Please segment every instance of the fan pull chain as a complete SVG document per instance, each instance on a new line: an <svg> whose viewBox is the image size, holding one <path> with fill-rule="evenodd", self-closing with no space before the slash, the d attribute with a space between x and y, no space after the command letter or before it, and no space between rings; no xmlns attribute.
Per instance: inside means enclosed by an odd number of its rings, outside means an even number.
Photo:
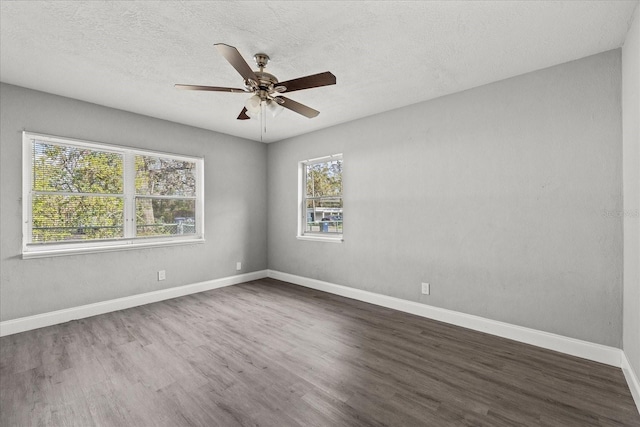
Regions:
<svg viewBox="0 0 640 427"><path fill-rule="evenodd" d="M261 106L260 117L260 124L261 138L261 142L263 142L263 133L264 135L263 128L264 116L262 103L259 105Z"/></svg>
<svg viewBox="0 0 640 427"><path fill-rule="evenodd" d="M267 133L267 124L266 113L267 113L266 106L266 102L262 102L261 105L262 110L261 113L261 143L262 141L262 135Z"/></svg>

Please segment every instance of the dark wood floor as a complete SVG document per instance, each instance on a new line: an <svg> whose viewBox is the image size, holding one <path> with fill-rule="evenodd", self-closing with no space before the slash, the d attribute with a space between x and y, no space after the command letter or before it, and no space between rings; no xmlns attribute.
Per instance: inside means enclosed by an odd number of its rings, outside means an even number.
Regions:
<svg viewBox="0 0 640 427"><path fill-rule="evenodd" d="M5 337L0 340L0 425L5 426L237 426L457 426L461 425L490 426L538 425L551 426L640 426L640 417L620 369L414 316L269 279L265 279Z"/></svg>

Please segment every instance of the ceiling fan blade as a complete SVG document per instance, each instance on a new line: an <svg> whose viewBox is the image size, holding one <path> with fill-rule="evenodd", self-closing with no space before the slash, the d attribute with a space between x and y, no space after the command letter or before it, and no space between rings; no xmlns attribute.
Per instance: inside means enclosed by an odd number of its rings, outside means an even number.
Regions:
<svg viewBox="0 0 640 427"><path fill-rule="evenodd" d="M227 45L223 43L215 44L215 46L217 49L225 58L239 73L243 77L245 81L251 80L255 82L259 82L257 77L251 68L243 58L239 52L235 47Z"/></svg>
<svg viewBox="0 0 640 427"><path fill-rule="evenodd" d="M286 92L290 92L299 90L330 85L336 84L336 77L330 72L324 72L283 82L276 83L279 86L284 86L287 88Z"/></svg>
<svg viewBox="0 0 640 427"><path fill-rule="evenodd" d="M220 87L208 86L194 85L176 84L174 85L177 89L190 90L207 91L230 92L238 92L247 93L247 91L243 89L237 88Z"/></svg>
<svg viewBox="0 0 640 427"><path fill-rule="evenodd" d="M284 107L302 115L308 118L312 118L317 116L320 112L309 107L285 97L281 96L277 97L285 102L279 103Z"/></svg>
<svg viewBox="0 0 640 427"><path fill-rule="evenodd" d="M246 106L241 112L237 118L237 120L247 120L251 118L246 114L247 112Z"/></svg>

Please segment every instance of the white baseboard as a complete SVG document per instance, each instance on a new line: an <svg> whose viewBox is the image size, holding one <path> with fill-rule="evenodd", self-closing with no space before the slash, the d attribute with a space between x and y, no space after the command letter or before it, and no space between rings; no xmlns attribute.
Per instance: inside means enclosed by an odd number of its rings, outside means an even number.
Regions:
<svg viewBox="0 0 640 427"><path fill-rule="evenodd" d="M550 333L449 310L349 287L272 270L259 271L140 294L6 321L0 322L0 337L106 313L170 299L268 277L341 296L428 318L533 345L617 367L622 369L637 407L640 412L640 381L623 351L619 349Z"/></svg>
<svg viewBox="0 0 640 427"><path fill-rule="evenodd" d="M440 308L358 289L272 270L268 270L268 277L292 283L306 287L381 306L490 334L583 358L621 368L623 352L619 349L529 328L514 325L477 316Z"/></svg>
<svg viewBox="0 0 640 427"><path fill-rule="evenodd" d="M635 398L640 392L637 379L623 352L619 349L550 333L449 310L349 287L272 270L263 270L254 272L140 294L61 310L0 322L0 336L4 336L106 313L232 285L268 277L389 308L502 337L622 368L626 363L625 375L635 379Z"/></svg>
<svg viewBox="0 0 640 427"><path fill-rule="evenodd" d="M632 395L636 405L640 413L640 382L639 378L634 370L625 354L623 352L622 359L622 370L630 389Z"/></svg>
<svg viewBox="0 0 640 427"><path fill-rule="evenodd" d="M100 302L51 312L25 317L0 322L0 336L4 336L53 325L115 311L201 292L237 284L267 277L267 269L254 272L237 275L176 287Z"/></svg>

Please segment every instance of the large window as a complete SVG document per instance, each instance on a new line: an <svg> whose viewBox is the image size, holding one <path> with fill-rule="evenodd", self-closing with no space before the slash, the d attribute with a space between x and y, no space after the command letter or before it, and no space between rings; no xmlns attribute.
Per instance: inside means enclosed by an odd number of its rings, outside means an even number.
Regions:
<svg viewBox="0 0 640 427"><path fill-rule="evenodd" d="M47 256L90 251L111 250L141 246L185 243L203 240L203 211L202 188L203 160L198 158L159 153L23 132L23 213L24 217L23 240L23 257Z"/></svg>
<svg viewBox="0 0 640 427"><path fill-rule="evenodd" d="M300 196L299 203L299 222L298 237L321 240L341 241L343 233L343 214L342 181L343 161L341 153L327 157L299 162L299 192Z"/></svg>

